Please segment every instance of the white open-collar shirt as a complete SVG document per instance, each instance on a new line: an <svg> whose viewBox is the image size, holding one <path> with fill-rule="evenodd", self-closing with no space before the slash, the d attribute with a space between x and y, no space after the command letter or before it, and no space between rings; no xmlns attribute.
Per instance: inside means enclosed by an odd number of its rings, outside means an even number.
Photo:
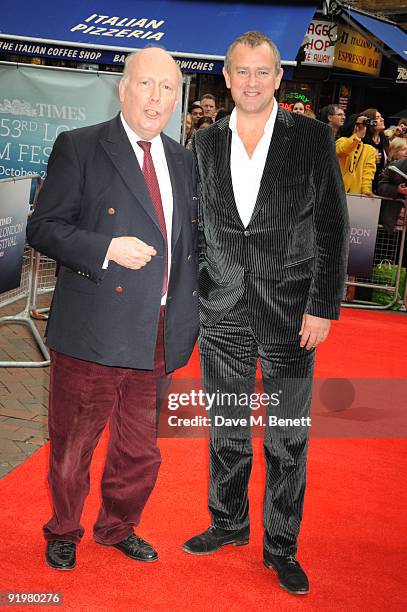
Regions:
<svg viewBox="0 0 407 612"><path fill-rule="evenodd" d="M265 125L263 134L251 158L250 159L237 131L237 118L236 107L232 112L230 117L229 126L232 132L231 153L231 158L230 162L232 182L236 207L245 228L249 223L254 209L258 194L268 152L276 120L278 104L275 98L270 116Z"/></svg>
<svg viewBox="0 0 407 612"><path fill-rule="evenodd" d="M171 267L171 242L172 230L173 208L173 197L171 181L161 135L159 134L150 140L151 144L151 153L160 191L166 225L167 237L168 279L169 279ZM137 135L130 127L125 120L121 112L120 116L122 123L141 169L143 168L144 152L136 141L145 140ZM162 297L161 304L166 304L167 293Z"/></svg>

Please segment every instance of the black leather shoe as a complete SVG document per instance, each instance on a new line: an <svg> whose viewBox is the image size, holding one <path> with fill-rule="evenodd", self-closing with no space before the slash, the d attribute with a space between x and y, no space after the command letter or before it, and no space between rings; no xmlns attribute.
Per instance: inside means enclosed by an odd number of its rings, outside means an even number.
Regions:
<svg viewBox="0 0 407 612"><path fill-rule="evenodd" d="M132 559L145 562L153 562L158 560L158 554L154 548L147 542L135 534L132 534L127 538L115 544L105 544L103 545L114 547Z"/></svg>
<svg viewBox="0 0 407 612"><path fill-rule="evenodd" d="M307 576L294 556L287 556L273 555L264 549L264 565L268 568L275 570L278 575L280 586L287 591L292 594L304 595L309 593L309 584Z"/></svg>
<svg viewBox="0 0 407 612"><path fill-rule="evenodd" d="M63 570L69 570L74 569L76 562L76 544L72 542L63 540L54 540L52 541L48 541L46 549L46 561L48 565L54 569Z"/></svg>
<svg viewBox="0 0 407 612"><path fill-rule="evenodd" d="M198 555L203 555L210 554L214 552L225 545L232 544L235 546L242 546L249 543L249 526L238 530L227 530L211 526L204 532L192 538L185 543L182 548L188 553Z"/></svg>

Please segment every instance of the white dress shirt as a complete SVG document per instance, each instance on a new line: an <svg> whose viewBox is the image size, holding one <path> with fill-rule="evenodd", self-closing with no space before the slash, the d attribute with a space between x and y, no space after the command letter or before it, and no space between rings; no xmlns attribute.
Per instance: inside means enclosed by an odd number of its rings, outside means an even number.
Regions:
<svg viewBox="0 0 407 612"><path fill-rule="evenodd" d="M159 186L166 226L167 236L167 251L168 273L168 281L170 276L171 262L171 244L172 230L173 208L173 198L171 181L161 136L159 135L151 139L151 153ZM144 139L138 136L130 127L125 120L121 112L120 116L122 123L135 154L141 170L143 166L144 152L137 142ZM161 305L166 304L167 293L162 296ZM141 239L143 239L139 236L135 236Z"/></svg>
<svg viewBox="0 0 407 612"><path fill-rule="evenodd" d="M274 98L273 107L270 116L265 125L263 134L251 158L250 159L237 131L237 120L236 109L233 109L230 118L229 126L232 132L231 153L231 173L235 202L242 222L245 228L249 224L256 202L260 185L277 115L278 105Z"/></svg>

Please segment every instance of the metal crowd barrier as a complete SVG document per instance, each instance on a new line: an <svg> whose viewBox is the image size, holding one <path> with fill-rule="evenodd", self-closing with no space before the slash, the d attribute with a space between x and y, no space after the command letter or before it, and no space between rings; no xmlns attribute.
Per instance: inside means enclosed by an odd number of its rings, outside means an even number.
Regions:
<svg viewBox="0 0 407 612"><path fill-rule="evenodd" d="M0 294L0 309L8 306L19 300L25 300L23 310L17 314L0 317L0 325L15 324L20 324L27 327L35 341L43 359L39 361L0 361L0 367L42 367L50 364L50 355L31 317L31 313L35 308L37 294L46 290L49 275L40 280L41 265L37 263L40 258L27 243L24 248L21 278L19 287L15 289ZM41 185L41 178L38 176L31 176L17 178L3 181L1 182L11 182L19 180L36 180L36 189L34 197L34 204L35 204ZM49 263L43 265L48 269Z"/></svg>
<svg viewBox="0 0 407 612"><path fill-rule="evenodd" d="M391 232L378 223L373 263L370 273L364 276L348 276L346 283L346 288L353 287L362 287L373 290L379 290L387 292L392 296L391 300L386 304L380 304L371 300L362 299L355 297L350 299L346 297L350 293L345 290L344 300L342 302L342 306L350 308L359 308L377 310L387 310L392 308L399 300L399 292L401 281L401 276L404 248L405 250L407 223L407 209L405 212L403 225L395 225ZM396 266L396 272L393 284L378 284L374 278L374 273L379 265ZM373 198L366 198L372 200L398 202L406 207L407 205L405 200L398 200L376 196ZM407 304L407 282L402 298L403 304Z"/></svg>
<svg viewBox="0 0 407 612"><path fill-rule="evenodd" d="M50 358L49 353L32 319L47 319L48 308L37 308L37 296L54 291L56 279L55 273L56 262L33 250L27 243L24 250L20 287L10 291L0 294L0 309L24 298L25 302L23 310L19 314L0 317L0 325L7 324L21 324L28 327L43 357L42 361L0 361L0 367L42 367L50 364ZM403 256L406 238L407 218L406 213L403 225L396 226L393 231L386 231L382 225L378 225L373 264L370 275L347 278L346 287L364 287L373 290L377 289L387 291L393 296L390 302L384 305L371 301L354 298L350 301L343 300L342 306L350 308L358 308L384 310L392 308L398 300ZM394 284L376 284L373 277L374 267L383 262L397 266ZM37 179L36 201L41 184L40 177L24 177L12 180ZM404 294L404 304L407 304L407 282ZM378 198L382 201L388 198Z"/></svg>
<svg viewBox="0 0 407 612"><path fill-rule="evenodd" d="M30 314L32 318L39 320L44 320L48 319L49 307L41 308L37 308L37 296L54 291L56 280L56 263L55 261L36 251L34 253L34 284L33 299L30 308Z"/></svg>

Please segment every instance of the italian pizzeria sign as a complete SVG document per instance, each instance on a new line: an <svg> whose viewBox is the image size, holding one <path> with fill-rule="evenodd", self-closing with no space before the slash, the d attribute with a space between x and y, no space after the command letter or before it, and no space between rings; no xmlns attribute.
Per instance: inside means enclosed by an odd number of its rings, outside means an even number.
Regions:
<svg viewBox="0 0 407 612"><path fill-rule="evenodd" d="M78 23L69 29L72 32L80 32L84 34L91 34L97 36L120 38L137 38L150 41L159 41L164 37L165 33L162 29L165 20L161 19L139 18L133 18L102 15L94 13L85 18L82 23Z"/></svg>

